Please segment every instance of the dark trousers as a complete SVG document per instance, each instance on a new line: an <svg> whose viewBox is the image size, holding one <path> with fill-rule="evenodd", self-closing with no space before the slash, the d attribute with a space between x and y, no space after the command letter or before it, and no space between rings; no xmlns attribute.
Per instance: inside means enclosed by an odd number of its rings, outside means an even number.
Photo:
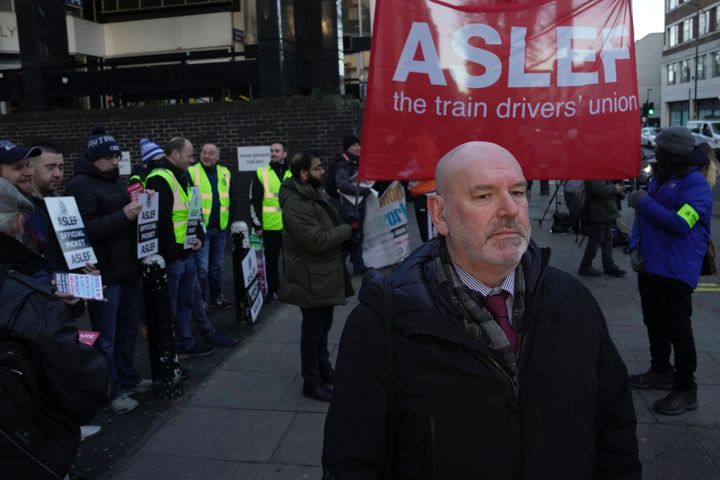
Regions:
<svg viewBox="0 0 720 480"><path fill-rule="evenodd" d="M604 223L588 224L585 228L587 236L587 242L583 257L580 264L580 270L587 269L591 267L599 246L601 248L602 266L604 270L612 268L615 264L612 255L612 237L611 222Z"/></svg>
<svg viewBox="0 0 720 480"><path fill-rule="evenodd" d="M266 279L268 287L268 295L271 296L277 293L279 288L279 279L278 270L280 253L282 249L282 231L263 230L263 240L265 260Z"/></svg>
<svg viewBox="0 0 720 480"><path fill-rule="evenodd" d="M673 372L673 367L670 362L670 352L674 352L675 371L673 389L687 391L696 389L694 375L697 365L696 351L691 324L692 306L692 289L684 283L670 279L644 274L639 274L638 281L644 323L647 328L650 346L651 359L651 369L661 372Z"/></svg>
<svg viewBox="0 0 720 480"><path fill-rule="evenodd" d="M304 388L311 388L321 383L323 378L333 369L329 359L328 343L328 333L332 327L333 306L311 308L301 308L302 316L301 339L301 350L302 376L304 380Z"/></svg>

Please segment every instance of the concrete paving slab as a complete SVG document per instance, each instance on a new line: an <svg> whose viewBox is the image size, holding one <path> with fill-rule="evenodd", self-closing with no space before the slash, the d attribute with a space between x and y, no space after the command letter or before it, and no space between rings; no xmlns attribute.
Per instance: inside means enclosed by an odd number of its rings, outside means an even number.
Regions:
<svg viewBox="0 0 720 480"><path fill-rule="evenodd" d="M174 455L206 459L267 462L269 460L287 429L294 415L293 413L273 411L255 411L191 407L184 410L152 438L144 448L142 452L149 454Z"/></svg>
<svg viewBox="0 0 720 480"><path fill-rule="evenodd" d="M190 400L189 405L197 407L240 408L266 410L276 409L290 388L297 375L292 373L251 372L229 370L224 370L219 372L201 389Z"/></svg>
<svg viewBox="0 0 720 480"><path fill-rule="evenodd" d="M300 346L299 344L300 336L299 333L295 343L249 343L235 355L226 363L225 368L229 370L234 370L264 372L297 373L301 371L300 353Z"/></svg>
<svg viewBox="0 0 720 480"><path fill-rule="evenodd" d="M640 394L638 390L633 389L632 394L635 411L638 424L643 424L641 423L650 424L654 424L658 422L655 416L652 411L652 405L648 405L647 403Z"/></svg>
<svg viewBox="0 0 720 480"><path fill-rule="evenodd" d="M112 477L117 480L197 480L202 479L225 480L232 480L237 479L238 464L234 462L202 459L179 456L149 455L142 453L134 457L117 476Z"/></svg>
<svg viewBox="0 0 720 480"><path fill-rule="evenodd" d="M689 430L706 453L716 465L720 467L720 431L718 428L696 427L688 427Z"/></svg>
<svg viewBox="0 0 720 480"><path fill-rule="evenodd" d="M321 461L323 438L323 432L326 414L322 413L298 413L293 419L291 424L281 442L278 448L270 461L274 463L287 464L314 465L321 466Z"/></svg>
<svg viewBox="0 0 720 480"><path fill-rule="evenodd" d="M251 343L296 343L299 341L301 324L301 316L299 308L292 305L284 304L277 307L275 311L276 315L269 319L259 332L255 334L251 340Z"/></svg>
<svg viewBox="0 0 720 480"><path fill-rule="evenodd" d="M278 406L278 410L300 412L308 412L312 413L317 412L327 412L329 404L315 400L307 398L302 395L303 381L302 377L298 375L285 395Z"/></svg>
<svg viewBox="0 0 720 480"><path fill-rule="evenodd" d="M655 480L717 480L718 470L710 458L701 447L687 428L653 424L643 424L638 427L638 440L640 447L640 457L644 467L643 478Z"/></svg>
<svg viewBox="0 0 720 480"><path fill-rule="evenodd" d="M649 349L649 345L647 337L647 329L643 326L630 326L624 325L618 326L612 325L608 325L609 332L618 350L627 350L640 351Z"/></svg>
<svg viewBox="0 0 720 480"><path fill-rule="evenodd" d="M235 480L248 480L252 479L263 480L319 480L322 476L322 471L320 467L292 465L265 464L240 463L235 474Z"/></svg>

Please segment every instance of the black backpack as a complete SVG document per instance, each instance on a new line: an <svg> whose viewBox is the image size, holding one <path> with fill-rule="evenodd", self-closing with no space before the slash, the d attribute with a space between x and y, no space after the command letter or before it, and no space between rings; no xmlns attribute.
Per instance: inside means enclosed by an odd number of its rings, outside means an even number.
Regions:
<svg viewBox="0 0 720 480"><path fill-rule="evenodd" d="M0 470L2 479L62 480L70 469L76 455L80 440L79 426L72 419L56 413L51 402L46 398L38 384L31 356L24 346L12 340L0 339ZM0 268L0 293L6 280L7 266L3 264Z"/></svg>

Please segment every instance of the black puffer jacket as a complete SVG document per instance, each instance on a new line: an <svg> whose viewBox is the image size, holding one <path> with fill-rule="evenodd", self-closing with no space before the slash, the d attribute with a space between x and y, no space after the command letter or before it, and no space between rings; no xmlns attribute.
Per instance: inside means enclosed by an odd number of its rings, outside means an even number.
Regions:
<svg viewBox="0 0 720 480"><path fill-rule="evenodd" d="M130 203L126 182L119 178L117 172L101 172L93 164L82 157L75 162L75 174L67 185L66 194L75 197L91 244L98 259L97 267L101 272L104 285L133 280L139 277L140 273L139 263L137 259L137 242L136 221L128 220L123 210L124 206Z"/></svg>
<svg viewBox="0 0 720 480"><path fill-rule="evenodd" d="M80 343L78 339L78 330L68 310L63 302L53 298L53 287L11 268L6 264L0 264L0 283L2 287L0 294L0 339L17 341L26 348L35 367L38 383L57 413L70 418L81 425L92 419L112 397L112 390L107 363L101 354L90 346Z"/></svg>
<svg viewBox="0 0 720 480"><path fill-rule="evenodd" d="M418 480L478 479L515 480L641 479L635 430L636 420L625 367L612 343L599 307L584 286L571 276L547 265L549 250L541 251L532 243L522 262L526 281L525 333L519 360L519 373L514 382L488 348L471 338L459 324L450 320L455 309L439 292L429 267L434 241L425 244L395 269L388 281L392 287L393 344L395 363L395 478ZM387 379L383 319L383 286L381 277L368 275L360 293L360 305L350 314L341 339L333 399L325 425L323 460L325 479L382 479L386 458Z"/></svg>

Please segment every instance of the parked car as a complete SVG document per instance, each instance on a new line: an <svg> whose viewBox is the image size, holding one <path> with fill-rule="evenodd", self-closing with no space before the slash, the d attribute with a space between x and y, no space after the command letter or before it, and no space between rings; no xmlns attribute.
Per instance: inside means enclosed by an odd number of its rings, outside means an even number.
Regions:
<svg viewBox="0 0 720 480"><path fill-rule="evenodd" d="M695 120L687 121L686 126L690 129L693 134L699 135L707 139L712 140L715 142L720 142L720 119L711 119L707 120Z"/></svg>
<svg viewBox="0 0 720 480"><path fill-rule="evenodd" d="M645 146L652 149L655 145L655 136L663 129L656 127L643 127L641 130L641 145Z"/></svg>

